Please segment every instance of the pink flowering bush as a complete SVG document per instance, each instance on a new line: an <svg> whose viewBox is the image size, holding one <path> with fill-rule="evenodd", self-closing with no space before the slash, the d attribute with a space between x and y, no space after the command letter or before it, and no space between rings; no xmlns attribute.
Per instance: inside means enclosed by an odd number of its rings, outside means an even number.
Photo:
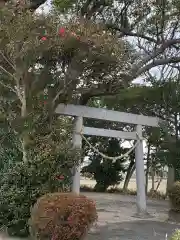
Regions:
<svg viewBox="0 0 180 240"><path fill-rule="evenodd" d="M38 239L42 240L46 239L57 240L76 240L83 239L92 225L97 219L97 213L95 203L94 201L82 195L78 195L71 193L54 193L50 194L47 194L40 198L39 198L37 202L32 209L31 213L31 217L29 221L30 228L30 232L33 239Z"/></svg>

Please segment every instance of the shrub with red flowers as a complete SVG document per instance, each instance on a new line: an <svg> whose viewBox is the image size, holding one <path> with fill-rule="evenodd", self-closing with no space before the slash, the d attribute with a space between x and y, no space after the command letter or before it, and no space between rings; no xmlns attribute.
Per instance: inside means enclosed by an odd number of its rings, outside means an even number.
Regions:
<svg viewBox="0 0 180 240"><path fill-rule="evenodd" d="M78 195L71 193L55 193L51 194L47 194L40 198L39 198L37 202L32 209L31 213L31 217L29 221L30 227L30 232L33 239L37 239L42 240L46 239L57 240L76 240L83 239L92 225L97 219L97 213L95 203L94 201L82 195Z"/></svg>

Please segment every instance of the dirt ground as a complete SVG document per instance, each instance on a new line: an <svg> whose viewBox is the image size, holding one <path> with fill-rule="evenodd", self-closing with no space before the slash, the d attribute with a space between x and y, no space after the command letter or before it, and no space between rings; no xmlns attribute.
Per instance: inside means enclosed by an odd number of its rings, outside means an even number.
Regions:
<svg viewBox="0 0 180 240"><path fill-rule="evenodd" d="M164 240L169 239L172 233L176 228L180 228L180 225L167 221L168 217L168 212L169 207L168 205L168 201L147 200L148 211L150 216L144 219L142 219L135 217L136 211L136 198L133 196L124 196L119 194L83 193L85 195L95 200L96 201L99 219L96 227L91 230L87 239L88 240Z"/></svg>
<svg viewBox="0 0 180 240"><path fill-rule="evenodd" d="M81 185L85 185L87 186L94 187L95 183L96 183L95 180L83 179L81 179ZM160 192L165 193L166 191L166 186L167 180L165 179L163 179L158 189ZM134 178L132 178L129 183L129 184L128 188L134 190L136 190L136 179ZM152 182L149 178L148 186L148 190L150 190L152 186ZM124 183L125 182L121 182L119 186L117 187L122 188ZM157 185L157 182L155 182L155 189Z"/></svg>

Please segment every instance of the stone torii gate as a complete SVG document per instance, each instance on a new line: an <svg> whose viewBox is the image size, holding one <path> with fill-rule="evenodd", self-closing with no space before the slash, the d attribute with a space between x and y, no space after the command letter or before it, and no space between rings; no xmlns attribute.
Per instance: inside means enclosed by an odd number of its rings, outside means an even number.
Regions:
<svg viewBox="0 0 180 240"><path fill-rule="evenodd" d="M96 108L77 105L71 105L59 104L55 112L61 115L66 115L75 117L73 139L73 146L76 148L81 149L82 145L82 135L90 135L107 137L120 138L130 140L136 140L138 141L135 148L135 159L136 173L137 195L137 201L136 199L137 207L137 214L142 215L147 214L146 202L145 183L145 178L143 152L143 147L142 126L158 127L160 121L158 118L122 112L109 110L101 108ZM125 123L129 124L133 124L137 127L134 132L129 132L113 130L99 128L95 128L83 126L83 117L87 118L103 120ZM79 193L80 189L80 166L77 166L75 173L73 177L73 182L72 191L78 193Z"/></svg>

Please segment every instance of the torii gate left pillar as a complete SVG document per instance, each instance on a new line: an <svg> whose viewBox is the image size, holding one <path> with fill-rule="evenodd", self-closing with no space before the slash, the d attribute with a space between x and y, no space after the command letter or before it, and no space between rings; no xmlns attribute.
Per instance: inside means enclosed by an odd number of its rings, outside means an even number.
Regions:
<svg viewBox="0 0 180 240"><path fill-rule="evenodd" d="M77 133L81 132L83 124L83 117L75 117L74 122L73 136L72 139L73 144L73 148L81 150L82 146L82 136L79 134ZM79 194L80 190L80 171L81 159L80 159L77 165L78 166L75 166L73 170L72 185L72 192Z"/></svg>

